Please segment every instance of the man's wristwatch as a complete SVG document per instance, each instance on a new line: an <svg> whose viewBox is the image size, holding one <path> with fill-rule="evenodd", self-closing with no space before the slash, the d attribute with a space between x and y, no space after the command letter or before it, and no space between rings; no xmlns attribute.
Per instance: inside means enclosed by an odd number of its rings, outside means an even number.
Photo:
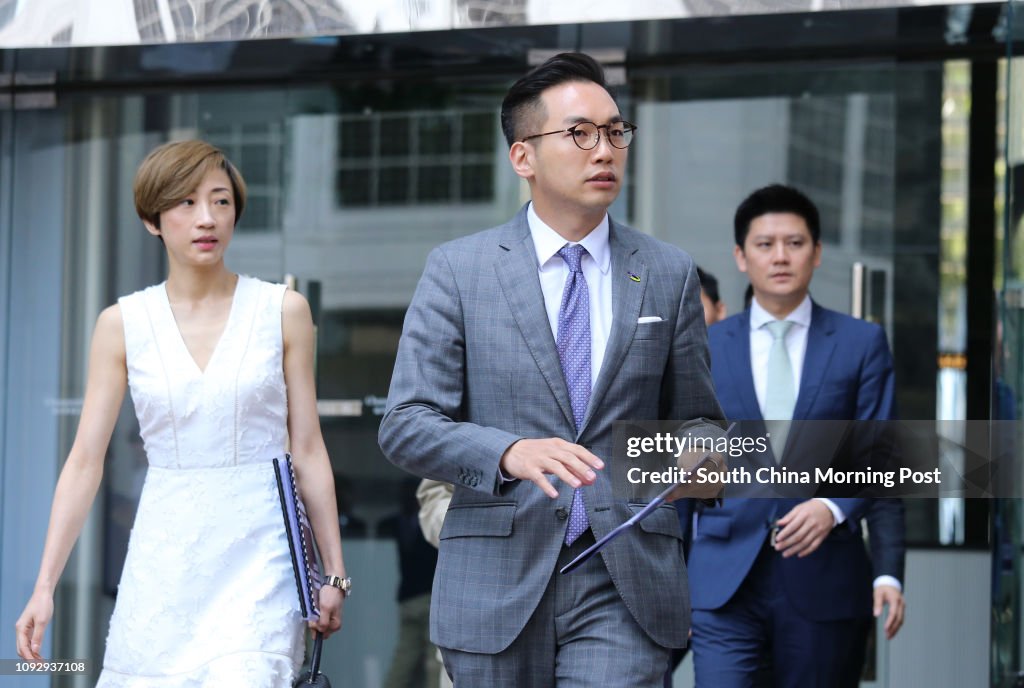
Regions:
<svg viewBox="0 0 1024 688"><path fill-rule="evenodd" d="M352 581L351 577L345 577L343 578L336 575L328 575L324 577L323 585L334 587L340 590L345 598L346 597L350 596L352 591Z"/></svg>

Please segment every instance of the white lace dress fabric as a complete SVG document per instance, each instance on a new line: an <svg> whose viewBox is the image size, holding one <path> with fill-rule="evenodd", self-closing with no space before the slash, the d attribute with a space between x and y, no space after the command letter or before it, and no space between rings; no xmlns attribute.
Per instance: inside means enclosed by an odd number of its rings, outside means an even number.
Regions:
<svg viewBox="0 0 1024 688"><path fill-rule="evenodd" d="M290 687L304 655L304 631L271 459L285 453L287 404L283 374L281 316L284 287L241 276L238 282L226 327L204 372L198 368L181 339L163 283L120 299L125 332L129 384L149 464L109 630L103 669L98 688Z"/></svg>

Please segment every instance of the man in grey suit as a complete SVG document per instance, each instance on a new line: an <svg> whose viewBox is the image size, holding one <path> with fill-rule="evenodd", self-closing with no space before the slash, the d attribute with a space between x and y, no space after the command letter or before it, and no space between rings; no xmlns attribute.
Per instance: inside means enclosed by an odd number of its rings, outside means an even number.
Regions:
<svg viewBox="0 0 1024 688"><path fill-rule="evenodd" d="M690 618L679 606L687 597L680 528L671 504L663 506L569 576L556 570L643 506L626 499L627 487L614 484L605 464L627 459L612 456L614 421L672 419L693 437L722 437L722 416L711 381L697 271L688 254L609 219L607 209L620 191L634 126L624 120L605 86L602 68L587 55L568 53L553 57L514 84L503 102L501 119L513 170L530 184L531 200L510 222L433 249L408 311L379 439L389 460L417 475L456 485L442 530L432 599L431 633L458 688L580 688L584 686L659 687L671 647L685 646ZM689 487L686 496L712 497L718 489Z"/></svg>

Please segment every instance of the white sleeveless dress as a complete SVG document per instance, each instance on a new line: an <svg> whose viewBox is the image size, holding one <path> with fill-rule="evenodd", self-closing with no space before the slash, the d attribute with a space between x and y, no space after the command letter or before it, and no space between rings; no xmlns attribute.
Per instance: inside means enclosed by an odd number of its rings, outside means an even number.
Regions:
<svg viewBox="0 0 1024 688"><path fill-rule="evenodd" d="M199 370L180 336L163 283L119 299L125 329L128 381L149 464L110 626L103 669L98 688L290 687L304 655L304 632L271 460L285 452L287 404L283 373L282 304L285 288L240 275L225 330L204 372Z"/></svg>

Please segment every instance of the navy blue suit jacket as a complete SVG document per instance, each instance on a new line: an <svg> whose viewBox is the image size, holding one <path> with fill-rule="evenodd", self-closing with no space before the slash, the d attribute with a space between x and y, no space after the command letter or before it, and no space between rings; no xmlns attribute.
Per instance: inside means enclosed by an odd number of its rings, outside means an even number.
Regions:
<svg viewBox="0 0 1024 688"><path fill-rule="evenodd" d="M887 503L875 508L869 498L832 498L847 519L829 535L819 549L807 557L782 559L786 592L793 608L806 618L823 621L871 615L872 577L883 574L902 577L902 503L897 500L874 500ZM824 420L884 420L894 418L892 358L881 327L814 305L793 419ZM726 499L720 508L702 509L689 499L678 502L683 527L688 537L694 509L700 509L696 536L689 539L688 564L692 608L712 611L721 607L731 599L750 570L767 537L769 525L805 499ZM719 401L728 419L758 421L762 418L754 388L750 357L749 310L711 326L709 332L712 372ZM859 521L872 510L871 529L876 532L879 566L873 571L865 550ZM783 466L800 460L791 435Z"/></svg>

